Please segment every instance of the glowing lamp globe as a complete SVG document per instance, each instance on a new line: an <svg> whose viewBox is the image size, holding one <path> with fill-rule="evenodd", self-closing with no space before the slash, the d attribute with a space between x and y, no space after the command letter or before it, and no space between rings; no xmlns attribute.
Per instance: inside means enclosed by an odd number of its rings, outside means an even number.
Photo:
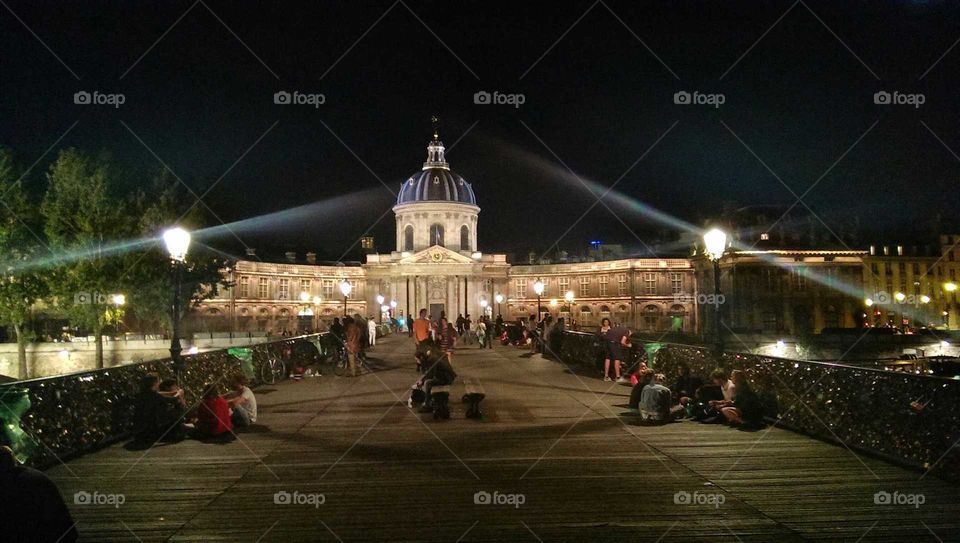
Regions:
<svg viewBox="0 0 960 543"><path fill-rule="evenodd" d="M726 246L726 233L717 228L714 228L705 233L703 237L706 255L712 260L718 260L724 253Z"/></svg>
<svg viewBox="0 0 960 543"><path fill-rule="evenodd" d="M167 250L172 260L180 262L184 261L191 242L191 236L189 232L179 227L174 227L163 232L163 240Z"/></svg>

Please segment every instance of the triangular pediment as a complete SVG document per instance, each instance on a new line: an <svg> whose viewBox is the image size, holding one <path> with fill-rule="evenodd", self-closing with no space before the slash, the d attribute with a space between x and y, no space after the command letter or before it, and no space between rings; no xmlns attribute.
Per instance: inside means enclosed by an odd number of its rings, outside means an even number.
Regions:
<svg viewBox="0 0 960 543"><path fill-rule="evenodd" d="M439 245L435 245L401 259L398 263L405 264L421 264L425 263L444 264L470 264L475 263L471 258L446 248Z"/></svg>

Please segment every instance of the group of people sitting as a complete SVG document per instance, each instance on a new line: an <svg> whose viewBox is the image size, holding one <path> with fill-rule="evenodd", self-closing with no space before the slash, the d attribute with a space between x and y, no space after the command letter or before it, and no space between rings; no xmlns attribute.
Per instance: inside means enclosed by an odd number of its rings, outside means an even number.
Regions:
<svg viewBox="0 0 960 543"><path fill-rule="evenodd" d="M729 374L720 368L711 373L709 383L704 384L702 380L691 375L689 368L682 366L673 391L666 386L667 378L664 374L655 372L642 363L638 375L638 382L632 389L627 414L640 416L642 422L660 424L686 418L705 423L722 423L746 429L755 429L763 426L763 409L761 401L752 388L744 370L735 370Z"/></svg>
<svg viewBox="0 0 960 543"><path fill-rule="evenodd" d="M201 402L191 408L186 402L183 390L175 379L161 379L157 374L147 373L141 380L139 393L135 401L133 423L133 447L138 448L150 447L156 443L175 443L189 437L201 440L232 440L234 429L249 426L257 421L257 401L244 376L237 375L230 379L230 391L225 395L219 394L217 383L209 383L204 386Z"/></svg>

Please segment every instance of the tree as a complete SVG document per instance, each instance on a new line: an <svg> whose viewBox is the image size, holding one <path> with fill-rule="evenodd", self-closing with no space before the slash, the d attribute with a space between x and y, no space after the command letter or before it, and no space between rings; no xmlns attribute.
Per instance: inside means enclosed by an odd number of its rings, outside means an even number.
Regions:
<svg viewBox="0 0 960 543"><path fill-rule="evenodd" d="M125 238L135 231L135 210L131 204L114 193L117 174L108 156L91 157L72 148L61 151L47 174L48 186L40 210L44 220L44 230L51 247L60 253L57 282L53 289L58 305L68 313L72 323L91 329L96 340L96 368L103 368L103 329L118 314L111 306L110 294L123 292L125 274L135 256L124 245Z"/></svg>
<svg viewBox="0 0 960 543"><path fill-rule="evenodd" d="M0 148L0 322L13 326L18 344L18 378L25 379L29 377L26 355L26 345L32 337L26 326L31 318L34 305L48 294L47 271L32 264L47 251L46 244L38 233L38 215L35 207L30 202L22 184L22 173L9 150Z"/></svg>
<svg viewBox="0 0 960 543"><path fill-rule="evenodd" d="M166 170L162 170L155 178L148 190L139 192L136 199L141 210L138 228L142 239L155 239L153 243L145 246L136 264L130 271L130 277L135 278L136 286L130 293L130 306L140 318L156 318L168 331L172 329L172 298L174 286L170 259L161 239L162 230L177 225L195 233L194 241L188 253L182 275L181 319L202 301L215 295L219 288L229 286L224 273L230 263L200 243L196 234L204 222L200 212L200 206L193 206L184 216L183 209L193 200Z"/></svg>

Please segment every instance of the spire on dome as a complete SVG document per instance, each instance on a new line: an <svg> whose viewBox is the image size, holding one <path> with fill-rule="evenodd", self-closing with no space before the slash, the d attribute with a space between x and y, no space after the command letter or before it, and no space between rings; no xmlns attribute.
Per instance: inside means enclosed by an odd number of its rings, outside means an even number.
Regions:
<svg viewBox="0 0 960 543"><path fill-rule="evenodd" d="M431 118L433 126L433 139L427 146L428 154L427 160L423 165L423 170L434 168L440 168L449 170L449 164L445 161L444 154L444 147L439 138L439 128L438 130L439 119L434 114Z"/></svg>

